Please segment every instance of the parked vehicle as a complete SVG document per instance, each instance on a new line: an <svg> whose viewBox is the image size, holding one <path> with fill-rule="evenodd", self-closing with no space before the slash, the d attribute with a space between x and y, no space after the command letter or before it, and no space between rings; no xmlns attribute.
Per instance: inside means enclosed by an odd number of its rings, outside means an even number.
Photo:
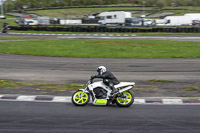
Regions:
<svg viewBox="0 0 200 133"><path fill-rule="evenodd" d="M193 20L192 23L193 26L198 25L200 25L200 20Z"/></svg>
<svg viewBox="0 0 200 133"><path fill-rule="evenodd" d="M199 20L200 18L200 16L190 15L185 15L183 16L168 16L164 18L166 22L165 25L172 25L176 26L185 25L192 25L192 21L195 20Z"/></svg>
<svg viewBox="0 0 200 133"><path fill-rule="evenodd" d="M115 11L117 12L103 12L98 15L99 16L101 17L99 21L98 22L99 24L104 25L111 24L120 25L124 25L127 18L131 18L131 13L129 12L119 11Z"/></svg>
<svg viewBox="0 0 200 133"><path fill-rule="evenodd" d="M154 20L150 19L144 19L143 22L143 26L150 26L155 25Z"/></svg>
<svg viewBox="0 0 200 133"><path fill-rule="evenodd" d="M121 82L120 84L116 85L115 86L116 90L117 88L118 90L115 94L111 95L112 89L107 86L101 81L94 82L90 79L86 85L87 85L85 89L81 89L75 92L72 96L72 103L78 106L83 106L87 104L90 100L90 96L92 97L92 101L94 105L101 105L116 104L121 107L128 107L132 105L134 101L134 97L132 93L130 91L133 87L136 84L133 82ZM98 91L99 94L100 91L101 95L97 94ZM100 90L97 91L97 88L98 89Z"/></svg>
<svg viewBox="0 0 200 133"><path fill-rule="evenodd" d="M60 23L61 25L72 24L82 24L82 20L80 19L64 19L66 20L62 19L61 18Z"/></svg>
<svg viewBox="0 0 200 133"><path fill-rule="evenodd" d="M200 13L186 13L188 14L184 14L184 16L188 16L197 17L199 18L200 17Z"/></svg>
<svg viewBox="0 0 200 133"><path fill-rule="evenodd" d="M142 19L140 18L126 18L125 21L125 25L127 26L140 25L141 25L141 23Z"/></svg>
<svg viewBox="0 0 200 133"><path fill-rule="evenodd" d="M8 33L10 29L10 25L8 23L4 23L3 28L1 32L4 33Z"/></svg>
<svg viewBox="0 0 200 133"><path fill-rule="evenodd" d="M0 16L0 19L6 19L6 17L4 16Z"/></svg>
<svg viewBox="0 0 200 133"><path fill-rule="evenodd" d="M24 25L37 25L38 23L38 21L36 20L31 19L27 19L24 23Z"/></svg>
<svg viewBox="0 0 200 133"><path fill-rule="evenodd" d="M38 25L50 25L50 18L48 17L38 17Z"/></svg>

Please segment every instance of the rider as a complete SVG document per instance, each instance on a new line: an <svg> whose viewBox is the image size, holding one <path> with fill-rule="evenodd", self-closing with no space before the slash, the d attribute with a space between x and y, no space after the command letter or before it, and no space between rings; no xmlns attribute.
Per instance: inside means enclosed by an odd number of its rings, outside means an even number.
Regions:
<svg viewBox="0 0 200 133"><path fill-rule="evenodd" d="M8 32L10 29L10 25L6 23L5 22L3 28L2 33L8 33Z"/></svg>
<svg viewBox="0 0 200 133"><path fill-rule="evenodd" d="M97 69L98 75L91 76L91 80L93 80L95 78L102 78L104 83L105 84L111 88L112 90L111 94L112 96L115 92L119 91L113 86L118 84L120 83L116 77L109 71L106 71L106 67L102 66L99 66Z"/></svg>

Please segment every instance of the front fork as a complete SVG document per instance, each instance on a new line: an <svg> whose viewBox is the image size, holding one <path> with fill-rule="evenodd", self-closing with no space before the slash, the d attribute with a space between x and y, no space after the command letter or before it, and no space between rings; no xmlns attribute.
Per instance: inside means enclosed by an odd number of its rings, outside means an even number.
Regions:
<svg viewBox="0 0 200 133"><path fill-rule="evenodd" d="M87 87L84 89L78 89L82 91L81 95L80 96L81 98L84 93L89 93L87 89Z"/></svg>

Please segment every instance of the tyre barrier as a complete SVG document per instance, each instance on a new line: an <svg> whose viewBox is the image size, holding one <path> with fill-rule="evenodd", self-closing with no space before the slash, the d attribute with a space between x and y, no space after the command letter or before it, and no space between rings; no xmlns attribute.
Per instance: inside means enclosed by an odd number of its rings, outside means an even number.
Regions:
<svg viewBox="0 0 200 133"><path fill-rule="evenodd" d="M127 27L129 28L121 27L108 27L92 26L82 27L84 26L79 26L61 27L55 27L45 26L47 27L41 26L36 27L34 26L10 26L11 30L24 31L58 31L75 32L111 32L126 33L130 33L147 32L177 32L192 33L196 33L200 32L200 27L192 27L190 28L186 27L182 28L178 27L166 28L157 27L149 28L143 28Z"/></svg>

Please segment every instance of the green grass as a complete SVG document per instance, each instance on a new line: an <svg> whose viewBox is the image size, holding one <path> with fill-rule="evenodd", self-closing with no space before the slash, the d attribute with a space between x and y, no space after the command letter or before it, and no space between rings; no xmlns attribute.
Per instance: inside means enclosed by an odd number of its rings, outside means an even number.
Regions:
<svg viewBox="0 0 200 133"><path fill-rule="evenodd" d="M0 80L0 88L8 88L17 87L19 86L15 83L17 82L3 80Z"/></svg>
<svg viewBox="0 0 200 133"><path fill-rule="evenodd" d="M75 18L78 17L78 18L82 17L91 13L95 13L109 11L125 11L132 12L132 16L135 17L140 17L143 13L143 7L111 7L107 6L109 7L101 7L103 8L98 7L82 8L75 8L59 9L43 10L29 11L26 12L30 13L34 13L38 14L42 16L59 17L61 17L66 18L64 17L73 18L71 17ZM147 15L148 15L154 12L159 13L167 12L171 12L175 14L176 15L182 15L186 13L197 13L200 11L199 7L193 7L187 6L189 7L166 7L161 10L159 8L155 7L145 7L146 12L144 13Z"/></svg>
<svg viewBox="0 0 200 133"><path fill-rule="evenodd" d="M39 87L40 89L44 91L46 90L50 90L54 92L62 92L68 90L74 90L83 89L87 86L83 84L74 84L70 83L64 84L56 84L44 83L28 82L19 82L4 80L0 80L0 88L16 88L20 89L23 86L35 87Z"/></svg>
<svg viewBox="0 0 200 133"><path fill-rule="evenodd" d="M55 84L43 83L33 83L23 82L19 82L4 80L0 80L0 88L17 88L22 85L25 86L40 86L49 85L53 85Z"/></svg>
<svg viewBox="0 0 200 133"><path fill-rule="evenodd" d="M31 39L31 37L24 37L10 36L0 36L0 40L20 40L27 39Z"/></svg>
<svg viewBox="0 0 200 133"><path fill-rule="evenodd" d="M19 54L32 55L48 56L71 57L79 57L100 58L200 58L200 43L198 42L177 41L147 40L140 40L136 39L136 40L131 39L121 40L115 39L117 40L107 39L64 39L60 40L42 40L32 41L10 42L0 42L0 52L3 53Z"/></svg>
<svg viewBox="0 0 200 133"><path fill-rule="evenodd" d="M190 86L192 87L188 87L184 90L189 91L200 91L200 87L196 86Z"/></svg>
<svg viewBox="0 0 200 133"><path fill-rule="evenodd" d="M132 15L136 16L140 16L142 13L143 8L139 7L106 7L98 8L100 7L96 7L92 8L75 8L59 9L44 10L28 11L28 13L34 13L38 14L42 16L59 17L65 17L63 18L67 17L72 18L72 17L74 18L79 17L77 18L84 17L84 15L87 15L91 13L95 13L109 11L138 11L139 9L140 13L136 12ZM146 11L148 11L150 12L154 10L154 8L152 7L146 7Z"/></svg>
<svg viewBox="0 0 200 133"><path fill-rule="evenodd" d="M17 17L9 15L3 15L7 18L17 18Z"/></svg>
<svg viewBox="0 0 200 133"><path fill-rule="evenodd" d="M148 82L173 82L175 81L167 80L160 80L156 79L152 79L147 81Z"/></svg>
<svg viewBox="0 0 200 133"><path fill-rule="evenodd" d="M16 20L10 20L0 19L0 30L3 26L3 23L7 23L12 26L18 26L18 24L14 21Z"/></svg>
<svg viewBox="0 0 200 133"><path fill-rule="evenodd" d="M54 92L64 92L68 90L74 90L83 89L87 86L83 84L75 84L67 83L69 84L65 84L54 86L44 86L39 88L45 91L46 90L50 90Z"/></svg>

